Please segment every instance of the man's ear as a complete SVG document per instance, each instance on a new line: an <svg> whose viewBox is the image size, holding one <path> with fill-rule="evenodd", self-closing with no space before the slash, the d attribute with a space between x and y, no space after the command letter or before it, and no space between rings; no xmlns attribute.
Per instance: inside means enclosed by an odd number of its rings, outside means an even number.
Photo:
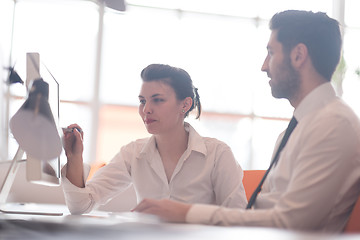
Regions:
<svg viewBox="0 0 360 240"><path fill-rule="evenodd" d="M294 67L295 68L297 69L302 66L307 59L308 57L308 50L305 44L301 43L299 43L292 49L291 54L291 60Z"/></svg>

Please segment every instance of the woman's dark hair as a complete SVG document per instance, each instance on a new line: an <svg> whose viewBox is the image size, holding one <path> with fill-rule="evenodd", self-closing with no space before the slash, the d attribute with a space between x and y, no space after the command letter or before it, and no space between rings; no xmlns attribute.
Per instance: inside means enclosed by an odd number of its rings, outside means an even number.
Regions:
<svg viewBox="0 0 360 240"><path fill-rule="evenodd" d="M329 17L324 13L320 12L315 13L310 11L290 10L278 13L273 16L270 22L270 30L278 30L277 39L282 45L285 53L290 53L293 47L302 42L307 48L313 64L318 73L320 74L330 82L332 75L335 70L340 58L341 54L342 39L339 24L336 20Z"/></svg>
<svg viewBox="0 0 360 240"><path fill-rule="evenodd" d="M201 107L200 98L198 93L198 89L193 86L192 80L189 74L185 70L167 65L163 64L151 64L142 70L141 75L142 80L145 82L157 81L161 81L169 85L174 89L176 96L178 100L183 100L187 97L191 97L193 101L192 100L192 105L188 111L186 112L185 117L187 117L189 113L195 108L198 110L196 118L197 120L200 116L201 112Z"/></svg>

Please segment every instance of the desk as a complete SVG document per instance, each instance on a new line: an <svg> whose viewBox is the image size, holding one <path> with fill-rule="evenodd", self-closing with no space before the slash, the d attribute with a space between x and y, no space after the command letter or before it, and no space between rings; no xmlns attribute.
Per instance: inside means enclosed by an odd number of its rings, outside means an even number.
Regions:
<svg viewBox="0 0 360 240"><path fill-rule="evenodd" d="M267 228L229 227L183 224L177 224L165 223L154 217L149 215L128 212L120 213L110 213L94 211L92 214L77 216L70 215L67 211L63 216L43 216L0 214L0 239L35 239L39 240L46 239L71 239L100 239L104 240L121 239L138 240L143 239L150 240L175 239L173 240L184 239L188 240L197 239L217 239L230 240L251 239L302 240L360 240L360 235L334 235L298 232Z"/></svg>

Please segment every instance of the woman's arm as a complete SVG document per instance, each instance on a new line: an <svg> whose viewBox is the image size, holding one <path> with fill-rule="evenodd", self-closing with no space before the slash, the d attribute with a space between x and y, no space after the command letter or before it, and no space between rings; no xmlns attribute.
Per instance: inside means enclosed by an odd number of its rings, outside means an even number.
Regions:
<svg viewBox="0 0 360 240"><path fill-rule="evenodd" d="M227 145L222 143L216 147L217 151L216 155L215 164L212 173L212 179L216 200L216 204L226 207L233 208L245 208L247 204L246 194L244 188L242 181L243 177L243 171L241 167L236 160L231 150Z"/></svg>
<svg viewBox="0 0 360 240"><path fill-rule="evenodd" d="M83 132L80 127L76 124L68 125L68 129L74 129L71 131L64 131L64 147L65 153L67 157L67 171L66 176L71 183L80 188L84 188L85 186L84 180L83 163L83 156L82 158L83 150Z"/></svg>

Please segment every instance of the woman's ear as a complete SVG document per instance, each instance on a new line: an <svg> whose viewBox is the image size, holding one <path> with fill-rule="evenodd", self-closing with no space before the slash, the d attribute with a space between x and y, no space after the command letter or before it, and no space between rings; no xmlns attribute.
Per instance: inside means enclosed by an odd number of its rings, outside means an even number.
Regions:
<svg viewBox="0 0 360 240"><path fill-rule="evenodd" d="M193 100L192 99L191 97L186 97L183 101L182 103L182 107L183 113L187 113L191 107L192 105Z"/></svg>

